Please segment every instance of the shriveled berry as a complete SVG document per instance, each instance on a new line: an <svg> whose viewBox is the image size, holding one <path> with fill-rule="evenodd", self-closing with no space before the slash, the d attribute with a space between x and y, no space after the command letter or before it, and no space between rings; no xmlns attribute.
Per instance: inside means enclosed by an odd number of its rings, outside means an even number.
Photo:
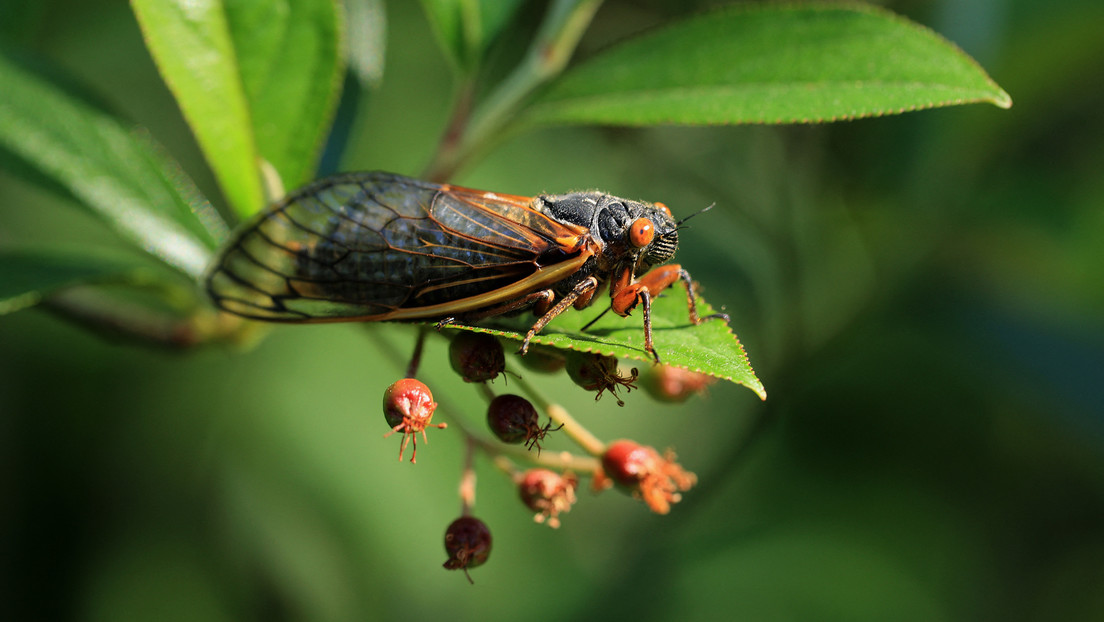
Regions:
<svg viewBox="0 0 1104 622"><path fill-rule="evenodd" d="M484 382L495 378L505 370L505 359L503 347L495 337L489 334L466 331L459 331L452 339L449 349L450 365L467 382Z"/></svg>
<svg viewBox="0 0 1104 622"><path fill-rule="evenodd" d="M655 399L666 402L683 402L696 394L704 394L709 386L716 382L716 377L674 366L660 364L647 369L641 377L641 383L645 391Z"/></svg>
<svg viewBox="0 0 1104 622"><path fill-rule="evenodd" d="M566 367L569 376L575 384L589 391L596 391L596 400L600 398L607 389L620 406L624 406L624 401L617 396L616 391L619 386L625 387L626 391L630 391L636 387L634 383L639 375L637 369L633 368L629 376L621 376L618 367L618 362L615 357L592 353L573 352L568 355Z"/></svg>
<svg viewBox="0 0 1104 622"><path fill-rule="evenodd" d="M527 507L536 512L534 519L537 523L545 523L554 529L560 526L558 515L568 511L576 499L575 491L578 485L578 479L574 474L568 473L561 474L547 469L538 468L528 470L522 477L518 485L520 498Z"/></svg>
<svg viewBox="0 0 1104 622"><path fill-rule="evenodd" d="M446 428L447 424L432 424L431 420L437 406L428 387L423 383L413 378L404 378L390 385L385 392L383 403L385 418L391 430L383 436L386 438L397 432L403 432L403 439L400 447L399 458L401 462L407 444L412 440L413 446L411 462L416 463L417 433L421 433L424 441L428 442L425 432L426 427Z"/></svg>
<svg viewBox="0 0 1104 622"><path fill-rule="evenodd" d="M445 534L444 544L448 558L444 564L444 568L451 570L462 569L469 581L473 583L468 570L479 566L486 562L489 557L492 546L492 537L489 529L483 521L470 516L463 516L453 521L448 527Z"/></svg>
<svg viewBox="0 0 1104 622"><path fill-rule="evenodd" d="M516 395L504 394L495 397L488 407L488 426L501 441L511 444L525 443L528 449L535 447L540 450L539 442L552 430L550 422L543 427L539 425L539 416L533 405L526 398Z"/></svg>
<svg viewBox="0 0 1104 622"><path fill-rule="evenodd" d="M675 460L675 454L668 449L662 457L654 448L628 440L621 440L610 444L601 458L604 473L620 487L630 492L634 497L643 500L655 513L664 514L669 512L671 504L681 500L681 493L688 490L698 481L694 474L683 469Z"/></svg>

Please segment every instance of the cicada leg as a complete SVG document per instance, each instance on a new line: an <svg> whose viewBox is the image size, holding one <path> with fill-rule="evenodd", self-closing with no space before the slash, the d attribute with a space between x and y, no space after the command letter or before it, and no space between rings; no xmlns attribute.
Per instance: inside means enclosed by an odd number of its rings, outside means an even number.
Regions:
<svg viewBox="0 0 1104 622"><path fill-rule="evenodd" d="M524 355L527 351L531 339L556 317L565 311L583 296L592 296L599 285L598 279L591 275L579 283L536 321L527 333L519 352Z"/></svg>
<svg viewBox="0 0 1104 622"><path fill-rule="evenodd" d="M729 315L722 313L716 313L701 318L698 313L695 298L694 284L688 272L676 263L657 268L645 274L635 281L631 281L631 273L629 268L611 286L612 301L611 306L614 312L626 317L637 305L642 303L643 308L645 340L644 349L652 355L656 363L661 361L653 345L651 319L651 304L653 297L671 286L677 281L681 280L686 288L689 316L690 321L696 325L710 319L722 319L729 322Z"/></svg>

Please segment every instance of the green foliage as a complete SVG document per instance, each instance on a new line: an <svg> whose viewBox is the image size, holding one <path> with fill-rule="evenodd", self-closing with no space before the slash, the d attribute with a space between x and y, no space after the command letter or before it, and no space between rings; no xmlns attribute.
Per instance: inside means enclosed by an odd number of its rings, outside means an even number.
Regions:
<svg viewBox="0 0 1104 622"><path fill-rule="evenodd" d="M132 3L149 49L176 98L221 185L224 196L240 217L259 211L269 198L264 195L262 160L274 167L282 186L300 186L312 178L315 162L335 107L343 73L341 12L332 0L301 0L277 3L240 1L216 2L136 0Z"/></svg>
<svg viewBox="0 0 1104 622"><path fill-rule="evenodd" d="M766 399L766 393L762 383L756 376L739 341L729 325L722 320L707 320L697 327L688 321L686 300L680 285L676 285L668 294L657 299L652 308L654 345L663 363L703 373L743 385L751 389L762 399ZM641 361L650 364L652 359L645 349L639 309L628 319L608 312L584 332L583 328L604 310L592 308L584 312L568 312L560 316L534 337L532 343ZM486 332L521 342L531 320L526 317L487 322L489 328L470 328L479 332ZM703 318L715 312L711 306L699 297L698 310Z"/></svg>
<svg viewBox="0 0 1104 622"><path fill-rule="evenodd" d="M151 252L176 269L197 277L209 261L214 244L225 236L225 227L171 158L153 143L145 133L131 129L115 116L55 86L51 82L0 54L0 82L7 87L0 101L0 144L42 176L69 194L137 246Z"/></svg>
<svg viewBox="0 0 1104 622"><path fill-rule="evenodd" d="M667 3L608 1L580 31L584 55L557 28L541 45L561 43L565 65L529 63L499 82L483 61L517 20L493 25L486 7L523 11L569 12L574 2L454 4L451 39L436 47L442 2L388 3L387 72L382 72L382 17L368 39L356 122L329 128L346 58L321 55L289 69L295 92L319 98L279 109L260 75L287 51L256 12L279 3L177 3L136 3L143 30L113 2L0 6L0 312L0 444L13 481L5 575L13 578L9 607L30 617L233 619L558 619L1101 619L1101 574L1104 453L1100 443L1102 278L1102 90L1087 75L1101 64L1100 7L1092 2L889 3L975 54L1017 101L1010 113L982 105L814 127L653 128L653 124L757 124L883 115L968 101L1007 105L1007 97L954 44L878 8L768 4L686 16ZM721 321L690 327L678 285L656 303L657 348L664 359L762 389L742 356L745 344L771 399L725 382L684 408L656 405L634 390L623 409L510 362L494 391L535 384L610 439L625 430L675 449L702 482L663 521L642 519L632 500L586 494L558 532L530 524L507 482L481 470L479 510L496 534L496 554L470 585L443 571L440 532L456 510L452 467L465 459L453 425L420 449L417 472L375 444L383 433L376 392L409 354L417 327L389 324L279 328L248 352L197 349L181 356L118 346L40 312L10 313L69 289L142 287L186 273L194 279L226 232L209 203L233 221L262 206L269 168L290 188L310 176L326 132L351 135L341 169L397 169L450 127L469 129L434 153L423 175L516 194L599 188L684 209L718 203L687 232L678 256L741 335L741 346ZM601 304L557 318L536 341L640 360L641 318L608 316L583 333ZM271 25L314 29L315 43L340 46L340 14L322 9L311 17ZM456 381L434 390L443 408L480 402L472 386ZM834 29L850 33L830 55L793 39ZM870 76L897 70L917 83L869 89ZM431 335L422 364L441 376L442 341ZM166 11L207 6L226 10L193 23ZM58 74L87 82L111 107L92 104ZM468 92L471 115L443 116L446 100ZM515 341L527 319L479 328ZM633 90L643 75L664 89L652 100ZM180 32L150 33L152 17L179 22ZM121 235L100 240L83 210ZM543 455L556 457L568 444L552 435ZM776 97L753 77L782 77ZM809 74L825 78L814 91L794 86ZM743 35L709 39L722 23ZM89 242L57 247L54 236ZM700 360L703 343L718 356Z"/></svg>
<svg viewBox="0 0 1104 622"><path fill-rule="evenodd" d="M985 101L1007 109L1012 100L973 60L933 32L887 12L864 6L812 5L759 5L713 11L669 24L618 44L568 71L535 101L526 118L529 123L596 123L626 125L754 123L811 123L899 113L917 109Z"/></svg>
<svg viewBox="0 0 1104 622"><path fill-rule="evenodd" d="M108 282L123 283L136 280L144 272L148 272L148 266L134 255L88 248L77 249L35 248L28 249L0 248L0 316L37 304L46 296L60 289L76 284L92 284Z"/></svg>
<svg viewBox="0 0 1104 622"><path fill-rule="evenodd" d="M933 33L879 10L831 6L738 8L692 17L634 37L557 77L597 5L591 1L563 0L554 4L529 56L475 114L468 142L443 143L439 156L460 158L430 169L446 171L485 150L497 128L557 122L614 124L783 122L827 120L978 101L1009 105L1008 97L968 58ZM198 141L230 207L241 217L261 208L265 186L277 193L308 180L338 97L345 58L341 56L342 14L332 1L300 0L288 3L133 1L146 43ZM145 148L111 118L89 109L8 63L2 66L12 94L0 127L9 148L40 173L61 183L143 247L197 277L208 254L200 246L225 237L217 220L206 215L205 202L166 158ZM669 362L748 385L762 396L763 390L738 342L717 322L687 329L677 305L660 304L655 311L656 345L671 353ZM424 7L449 58L466 75L473 74L487 48L516 12L520 3L425 1ZM640 335L600 325L587 335L558 324L540 342L560 347L590 349L597 340L608 353L638 357ZM525 97L551 79L551 87L528 105ZM42 100L55 109L53 116L31 114ZM93 157L94 152L120 153L117 161ZM105 171L115 181L104 192ZM268 164L277 179L267 179Z"/></svg>
<svg viewBox="0 0 1104 622"><path fill-rule="evenodd" d="M466 73L476 68L489 46L508 24L522 3L522 0L422 0L422 4L444 53L458 70Z"/></svg>

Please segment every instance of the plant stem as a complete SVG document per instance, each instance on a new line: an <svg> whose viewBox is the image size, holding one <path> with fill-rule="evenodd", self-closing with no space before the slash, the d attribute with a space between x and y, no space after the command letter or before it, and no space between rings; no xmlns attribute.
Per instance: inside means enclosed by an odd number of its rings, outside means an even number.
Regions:
<svg viewBox="0 0 1104 622"><path fill-rule="evenodd" d="M539 409L544 411L554 423L562 425L562 430L586 451L593 456L599 456L605 452L606 445L570 415L566 409L558 404L553 403L523 378L518 378L515 382L521 385L522 389L536 402Z"/></svg>
<svg viewBox="0 0 1104 622"><path fill-rule="evenodd" d="M189 316L181 316L165 311L159 311L142 304L123 300L92 287L74 287L51 295L41 303L45 309L107 337L122 339L142 345L163 347L171 349L186 349L241 333L245 323L240 318L199 309Z"/></svg>
<svg viewBox="0 0 1104 622"><path fill-rule="evenodd" d="M465 458L459 488L459 494L462 503L461 516L470 516L473 507L475 503L476 485L476 473L474 469L474 455L476 446L472 439L468 437L466 445Z"/></svg>
<svg viewBox="0 0 1104 622"><path fill-rule="evenodd" d="M503 129L513 120L525 99L538 87L562 72L603 0L554 0L549 9L525 57L509 76L500 83L474 112L470 123L454 143L448 138L456 129L451 122L433 162L427 168L426 175L429 180L440 181L450 179L462 164L468 163L501 137ZM459 114L462 106L468 104L458 97L457 110L453 115L454 120L468 116Z"/></svg>

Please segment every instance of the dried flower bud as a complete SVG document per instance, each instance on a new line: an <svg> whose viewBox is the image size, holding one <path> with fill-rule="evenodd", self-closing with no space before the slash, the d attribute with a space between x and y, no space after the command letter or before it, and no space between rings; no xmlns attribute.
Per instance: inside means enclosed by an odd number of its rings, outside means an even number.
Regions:
<svg viewBox="0 0 1104 622"><path fill-rule="evenodd" d="M484 522L476 518L468 516L463 516L452 522L448 527L445 534L444 544L448 558L444 564L444 568L451 570L462 569L469 582L473 583L468 570L480 566L488 560L492 545L492 537L489 529Z"/></svg>
<svg viewBox="0 0 1104 622"><path fill-rule="evenodd" d="M505 370L505 359L503 347L495 337L489 334L466 331L459 331L450 342L449 355L451 367L467 382L484 382L495 378Z"/></svg>
<svg viewBox="0 0 1104 622"><path fill-rule="evenodd" d="M615 357L592 353L571 352L568 357L566 368L569 376L575 384L589 391L596 391L596 401L607 390L613 395L619 406L624 406L624 401L617 397L616 390L619 386L625 387L627 392L637 387L634 383L638 376L638 370L634 367L628 377L622 376L618 369L618 362Z"/></svg>
<svg viewBox="0 0 1104 622"><path fill-rule="evenodd" d="M696 482L696 475L685 470L675 461L676 455L668 449L662 457L654 448L640 445L630 440L621 440L610 444L602 457L602 463L605 474L621 487L629 491L635 498L642 499L655 513L664 514L669 512L671 504L681 500L681 492L689 490Z"/></svg>
<svg viewBox="0 0 1104 622"><path fill-rule="evenodd" d="M428 387L424 383L412 378L404 378L389 386L385 393L383 401L384 412L387 423L392 429L383 436L388 437L396 432L403 432L403 439L400 447L399 458L401 462L407 444L413 439L412 463L416 462L417 433L421 433L425 442L429 442L424 431L426 427L446 428L447 424L432 424L431 419L437 406Z"/></svg>
<svg viewBox="0 0 1104 622"><path fill-rule="evenodd" d="M578 479L574 474L568 473L561 474L550 470L537 468L526 472L519 483L519 494L524 504L536 513L534 520L539 523L546 523L549 527L558 528L560 524L558 514L569 511L576 500L575 491L578 485Z"/></svg>

